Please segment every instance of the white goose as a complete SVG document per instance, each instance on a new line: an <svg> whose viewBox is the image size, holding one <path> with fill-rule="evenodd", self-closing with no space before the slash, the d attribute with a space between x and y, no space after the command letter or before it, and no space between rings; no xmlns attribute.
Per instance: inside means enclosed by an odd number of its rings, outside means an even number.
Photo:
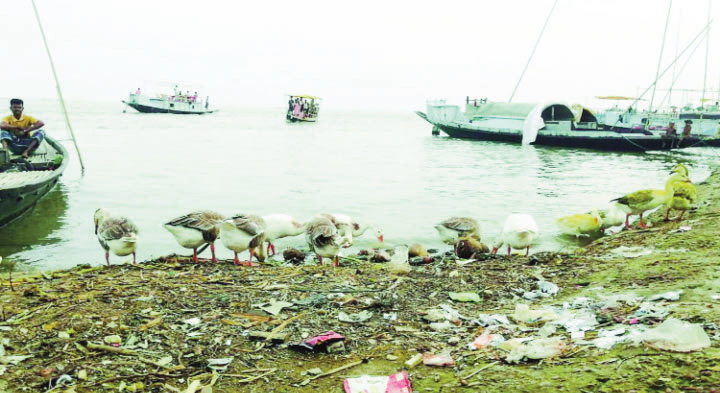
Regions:
<svg viewBox="0 0 720 393"><path fill-rule="evenodd" d="M263 244L264 242L264 224L261 217L256 216L239 214L223 221L220 225L220 237L223 244L235 253L234 258L235 265L252 266L252 259L257 251L257 259L264 262L265 256ZM246 262L241 262L238 257L238 254L246 250L250 250L250 259Z"/></svg>
<svg viewBox="0 0 720 393"><path fill-rule="evenodd" d="M384 234L382 230L377 226L373 224L360 224L353 220L352 233L353 238L361 236L368 230L370 230L374 232L379 242L382 243L384 242Z"/></svg>
<svg viewBox="0 0 720 393"><path fill-rule="evenodd" d="M498 249L505 244L508 246L508 257L511 253L511 249L526 249L526 256L528 256L530 247L533 241L538 236L538 228L534 219L529 214L520 214L514 213L507 217L503 227L503 231L496 242L492 251L493 254L497 253Z"/></svg>
<svg viewBox="0 0 720 393"><path fill-rule="evenodd" d="M584 236L600 231L602 227L602 219L597 208L590 213L577 214L561 217L556 220L556 224L562 233L568 235L573 235L577 237Z"/></svg>
<svg viewBox="0 0 720 393"><path fill-rule="evenodd" d="M225 217L219 213L208 210L203 210L194 212L175 218L162 226L172 234L180 246L194 250L192 258L193 262L197 262L197 248L205 244L209 244L211 249L212 256L211 261L217 262L214 243L218 237L219 233L219 224L223 221Z"/></svg>
<svg viewBox="0 0 720 393"><path fill-rule="evenodd" d="M339 256L341 245L343 245L345 240L340 234L335 224L330 219L325 216L320 216L311 220L308 224L306 230L306 239L310 247L318 257L319 265L323 264L322 257L333 258L333 263L335 267L339 266Z"/></svg>
<svg viewBox="0 0 720 393"><path fill-rule="evenodd" d="M480 232L481 234L480 226L475 219L466 217L452 217L439 223L435 227L443 243L451 245L455 245L460 237L471 237L481 241Z"/></svg>
<svg viewBox="0 0 720 393"><path fill-rule="evenodd" d="M625 213L617 204L613 204L608 208L599 210L599 214L601 218L601 227L603 230L607 229L611 227L618 226L623 224L625 219Z"/></svg>
<svg viewBox="0 0 720 393"><path fill-rule="evenodd" d="M138 229L129 219L122 217L112 217L110 212L107 209L101 208L95 211L94 215L95 233L101 246L105 251L105 256L106 262L109 266L109 253L110 251L119 256L133 255L133 263L136 264L136 246L139 239L139 233Z"/></svg>
<svg viewBox="0 0 720 393"><path fill-rule="evenodd" d="M265 240L267 243L267 249L268 255L272 250L272 255L277 254L273 243L276 239L303 234L308 224L296 221L292 216L281 214L272 214L270 215L261 216L265 224Z"/></svg>

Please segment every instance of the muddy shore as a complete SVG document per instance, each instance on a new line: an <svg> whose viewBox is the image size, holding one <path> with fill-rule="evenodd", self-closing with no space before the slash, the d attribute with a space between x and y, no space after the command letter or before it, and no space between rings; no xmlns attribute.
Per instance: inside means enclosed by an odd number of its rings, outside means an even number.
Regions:
<svg viewBox="0 0 720 393"><path fill-rule="evenodd" d="M408 275L392 276L384 265L351 258L341 260L341 266L282 266L238 267L229 262L192 264L184 257L171 256L139 264L76 268L13 278L13 291L5 274L0 289L0 391L114 392L143 391L213 392L342 392L343 379L365 375L387 375L406 370L414 391L453 392L567 391L571 392L720 391L720 222L720 172L698 185L700 203L682 222L663 222L664 211L651 215L652 228L609 235L571 253L538 253L530 256L488 257L469 263L447 256L431 264L414 266ZM518 304L527 304L531 309L577 303L579 297L601 302L608 297L644 297L682 289L680 299L653 301L659 312L645 319L641 301L594 308L596 324L579 335L558 324L550 334L562 343L556 354L547 358L509 360L508 348L490 346L480 349L467 346L484 333L500 333L507 339L537 337L546 324L546 320L520 321L512 317ZM710 339L711 347L680 354L641 343L623 342L606 349L591 344L604 329L656 328L670 317L700 325ZM302 351L291 344L332 330L346 337L342 344ZM406 360L423 353L448 354L456 364L451 366L405 365ZM533 296L542 280L560 287L555 296ZM509 315L509 323L483 327L481 315ZM463 302L450 299L449 292L478 294L479 302ZM345 322L342 313L365 321ZM212 359L221 359L215 370L208 366ZM431 320L441 309L445 318ZM325 375L342 365L347 368Z"/></svg>

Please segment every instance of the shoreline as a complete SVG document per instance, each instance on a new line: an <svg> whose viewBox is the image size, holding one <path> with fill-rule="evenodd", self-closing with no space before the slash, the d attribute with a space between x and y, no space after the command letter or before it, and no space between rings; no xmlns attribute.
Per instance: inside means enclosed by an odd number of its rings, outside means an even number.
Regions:
<svg viewBox="0 0 720 393"><path fill-rule="evenodd" d="M86 266L26 275L11 292L5 277L0 288L0 335L5 341L4 356L31 356L14 363L0 364L0 391L42 391L62 377L70 382L56 391L88 392L117 391L122 383L129 391L186 391L191 384L211 386L214 392L249 391L342 391L342 378L364 375L387 375L407 370L414 391L579 391L680 390L709 391L720 388L718 339L720 318L720 274L717 255L720 248L720 172L715 171L698 186L699 204L682 222L662 222L664 209L649 216L653 228L620 232L600 239L572 253L542 252L529 256L495 257L460 265L451 257L432 264L416 266L407 276L391 276L381 264L345 259L340 268L308 266L240 268L230 263L186 263L184 258L164 257L138 265ZM602 296L634 294L641 297L682 289L680 300L661 300L655 303L667 313L662 318L631 322L641 306L629 303L596 316L599 326L654 328L670 316L701 325L711 340L711 347L689 353L677 353L624 343L605 350L582 342L558 325L555 335L563 344L563 353L540 361L524 358L517 363L507 361L507 350L501 348L469 349L467 345L484 333L500 332L509 339L536 336L543 324L513 321L505 327L492 328L471 322L482 314L513 315L518 304L528 304L532 310L588 298L600 301ZM332 330L345 336L344 349L333 353L296 351L287 344ZM452 367L406 366L405 361L421 353L449 353L456 365ZM534 292L542 279L560 287L556 296L526 299L524 293ZM462 317L428 320L441 305L448 305ZM450 292L471 292L479 295L479 303L451 301ZM215 376L207 361L233 357L228 366ZM353 363L353 367L303 383L312 377L315 367L324 372ZM372 314L365 322L344 322L338 318L342 312L360 319ZM583 334L586 342L596 338L602 327L594 327ZM276 315L269 306L283 306ZM689 225L689 231L672 232Z"/></svg>

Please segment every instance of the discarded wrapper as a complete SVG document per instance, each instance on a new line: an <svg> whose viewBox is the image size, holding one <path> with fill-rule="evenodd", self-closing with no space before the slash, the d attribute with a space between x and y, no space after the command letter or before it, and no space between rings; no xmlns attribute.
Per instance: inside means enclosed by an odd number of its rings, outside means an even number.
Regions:
<svg viewBox="0 0 720 393"><path fill-rule="evenodd" d="M429 366L441 366L439 367L448 366L454 366L455 362L449 354L445 354L435 355L429 352L423 354L423 364Z"/></svg>
<svg viewBox="0 0 720 393"><path fill-rule="evenodd" d="M329 331L316 336L312 337L305 340L289 344L289 348L297 350L314 351L318 351L322 349L326 349L329 344L336 342L341 341L345 339L345 337L333 331Z"/></svg>
<svg viewBox="0 0 720 393"><path fill-rule="evenodd" d="M352 378L348 378L344 380L344 389L346 393L412 393L409 379L406 371L388 376L372 376L364 375L360 377Z"/></svg>

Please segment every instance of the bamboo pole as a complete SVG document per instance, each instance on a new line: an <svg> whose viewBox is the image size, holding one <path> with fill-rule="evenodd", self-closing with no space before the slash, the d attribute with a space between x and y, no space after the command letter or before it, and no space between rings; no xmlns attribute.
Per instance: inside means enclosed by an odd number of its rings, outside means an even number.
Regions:
<svg viewBox="0 0 720 393"><path fill-rule="evenodd" d="M70 133L78 156L82 171L84 172L84 164L76 140L69 118L59 82L53 60L49 48L44 30L42 26L37 8L34 0L31 0L36 18L41 34L56 84L56 88L58 96L64 116L66 124Z"/></svg>

